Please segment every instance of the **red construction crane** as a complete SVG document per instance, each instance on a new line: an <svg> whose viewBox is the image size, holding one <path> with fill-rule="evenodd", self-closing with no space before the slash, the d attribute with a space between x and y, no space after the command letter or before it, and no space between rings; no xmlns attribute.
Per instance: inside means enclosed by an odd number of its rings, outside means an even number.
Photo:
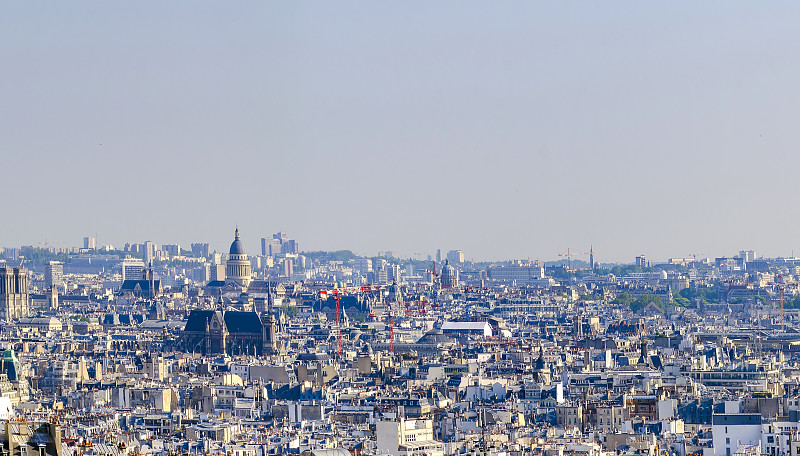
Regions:
<svg viewBox="0 0 800 456"><path fill-rule="evenodd" d="M341 328L341 307L340 300L342 294L363 292L368 291L379 290L380 286L367 285L369 286L353 287L333 288L329 290L320 290L320 295L325 296L326 300L329 294L333 297L335 304L336 329L337 349L337 353L340 358L342 355Z"/></svg>
<svg viewBox="0 0 800 456"><path fill-rule="evenodd" d="M796 287L799 285L796 283L787 283L783 281L783 274L776 274L775 277L776 281L768 283L770 285L774 285L778 287L779 291L779 297L781 317L781 331L784 331L785 321L784 298L784 291L786 287ZM775 302L774 300L771 302Z"/></svg>
<svg viewBox="0 0 800 456"><path fill-rule="evenodd" d="M405 316L411 316L416 312L417 315L424 315L427 313L426 306L428 301L422 300L416 300L412 301L404 301L405 307Z"/></svg>
<svg viewBox="0 0 800 456"><path fill-rule="evenodd" d="M439 278L439 273L437 273L436 268L436 263L434 260L432 263L432 270L426 270L426 273L434 277Z"/></svg>

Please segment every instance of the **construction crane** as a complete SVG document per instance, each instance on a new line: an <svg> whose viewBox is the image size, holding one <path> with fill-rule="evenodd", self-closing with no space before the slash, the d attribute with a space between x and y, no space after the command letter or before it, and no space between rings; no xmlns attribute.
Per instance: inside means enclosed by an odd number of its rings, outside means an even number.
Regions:
<svg viewBox="0 0 800 456"><path fill-rule="evenodd" d="M48 241L46 238L43 242L39 242L37 245L42 247L43 248L47 249L55 245L62 245L66 243L63 241Z"/></svg>
<svg viewBox="0 0 800 456"><path fill-rule="evenodd" d="M353 287L333 288L329 290L322 290L319 292L321 297L324 296L326 300L329 295L335 300L335 310L336 326L335 330L337 343L337 354L341 359L342 353L341 328L341 295L345 294L379 290L380 286L367 285L369 286Z"/></svg>
<svg viewBox="0 0 800 456"><path fill-rule="evenodd" d="M781 331L783 332L785 328L785 321L784 298L784 291L787 286L793 287L797 287L797 283L787 283L783 281L783 275L778 273L775 277L777 281L768 284L777 286L779 291L779 298L781 318ZM771 302L775 302L774 300Z"/></svg>
<svg viewBox="0 0 800 456"><path fill-rule="evenodd" d="M564 252L557 254L562 257L566 257L568 261L568 270L572 270L571 263L571 259L573 255L588 255L592 252L574 252L569 248Z"/></svg>
<svg viewBox="0 0 800 456"><path fill-rule="evenodd" d="M426 270L425 272L433 277L435 277L436 278L432 280L434 283L439 279L439 274L436 269L436 263L434 260L432 263L432 270Z"/></svg>
<svg viewBox="0 0 800 456"><path fill-rule="evenodd" d="M419 315L424 315L427 313L426 309L427 301L423 300L416 300L412 301L404 301L405 307L405 316L411 316L415 311Z"/></svg>

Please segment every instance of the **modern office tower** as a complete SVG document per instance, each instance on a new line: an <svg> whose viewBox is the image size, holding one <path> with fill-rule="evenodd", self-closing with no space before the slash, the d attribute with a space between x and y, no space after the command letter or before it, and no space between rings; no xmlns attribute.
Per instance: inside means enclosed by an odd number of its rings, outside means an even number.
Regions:
<svg viewBox="0 0 800 456"><path fill-rule="evenodd" d="M166 245L162 245L162 250L166 251L169 256L173 257L181 255L181 248L179 244L164 244Z"/></svg>
<svg viewBox="0 0 800 456"><path fill-rule="evenodd" d="M281 251L281 241L274 238L261 238L261 251L263 256L273 256L279 254Z"/></svg>
<svg viewBox="0 0 800 456"><path fill-rule="evenodd" d="M389 277L388 268L385 267L375 271L375 282L379 283L380 284L385 284L389 283Z"/></svg>
<svg viewBox="0 0 800 456"><path fill-rule="evenodd" d="M26 268L22 268L0 267L0 321L8 322L28 315L29 311L28 278L28 272Z"/></svg>
<svg viewBox="0 0 800 456"><path fill-rule="evenodd" d="M436 254L436 261L437 263L441 263L442 259L441 253L441 249L437 249Z"/></svg>
<svg viewBox="0 0 800 456"><path fill-rule="evenodd" d="M279 254L298 254L300 251L298 242L292 239L288 239L288 236L283 232L274 233L271 239L267 238L261 238L261 254L265 256L273 256Z"/></svg>
<svg viewBox="0 0 800 456"><path fill-rule="evenodd" d="M45 267L45 283L46 289L50 289L54 286L59 287L63 286L63 263L56 261L50 261Z"/></svg>
<svg viewBox="0 0 800 456"><path fill-rule="evenodd" d="M739 251L739 256L743 261L748 262L754 261L756 256L756 252L752 250L748 250L744 251Z"/></svg>
<svg viewBox="0 0 800 456"><path fill-rule="evenodd" d="M191 276L192 280L198 282L202 282L204 283L210 281L210 268L208 263L205 263L193 269L192 268Z"/></svg>
<svg viewBox="0 0 800 456"><path fill-rule="evenodd" d="M460 250L452 250L447 253L447 260L452 264L459 264L464 262L464 255L462 251Z"/></svg>
<svg viewBox="0 0 800 456"><path fill-rule="evenodd" d="M204 257L204 258L209 256L209 243L192 243L191 246L192 255L200 257Z"/></svg>
<svg viewBox="0 0 800 456"><path fill-rule="evenodd" d="M389 265L387 269L388 273L387 282L395 282L399 283L402 281L401 272L401 265Z"/></svg>
<svg viewBox="0 0 800 456"><path fill-rule="evenodd" d="M367 258L357 258L353 260L354 262L354 269L361 274L365 274L369 272L372 272L373 268L373 264L371 259Z"/></svg>
<svg viewBox="0 0 800 456"><path fill-rule="evenodd" d="M281 244L281 254L299 254L299 243L295 240L291 240L287 240Z"/></svg>
<svg viewBox="0 0 800 456"><path fill-rule="evenodd" d="M123 282L126 280L140 280L142 276L145 266L144 262L140 259L136 258L127 257L121 262L122 278Z"/></svg>
<svg viewBox="0 0 800 456"><path fill-rule="evenodd" d="M142 244L134 243L126 243L123 250L126 253L132 253L137 254L142 252L143 248Z"/></svg>
<svg viewBox="0 0 800 456"><path fill-rule="evenodd" d="M635 260L636 266L638 266L643 268L647 267L646 258L644 254L641 255L636 257Z"/></svg>
<svg viewBox="0 0 800 456"><path fill-rule="evenodd" d="M226 263L226 283L235 285L246 288L252 279L251 264L243 244L240 239L238 228L235 231L235 238L230 248L228 259Z"/></svg>
<svg viewBox="0 0 800 456"><path fill-rule="evenodd" d="M145 263L149 265L155 259L156 255L156 251L157 249L155 243L151 241L146 241L144 244L144 249Z"/></svg>
<svg viewBox="0 0 800 456"><path fill-rule="evenodd" d="M286 258L284 261L284 276L287 277L291 277L293 274L293 260L290 258Z"/></svg>
<svg viewBox="0 0 800 456"><path fill-rule="evenodd" d="M83 240L83 248L85 249L89 249L94 250L96 247L96 239L93 237L84 237Z"/></svg>
<svg viewBox="0 0 800 456"><path fill-rule="evenodd" d="M209 281L225 281L226 277L225 274L226 266L221 264L211 264L209 270Z"/></svg>

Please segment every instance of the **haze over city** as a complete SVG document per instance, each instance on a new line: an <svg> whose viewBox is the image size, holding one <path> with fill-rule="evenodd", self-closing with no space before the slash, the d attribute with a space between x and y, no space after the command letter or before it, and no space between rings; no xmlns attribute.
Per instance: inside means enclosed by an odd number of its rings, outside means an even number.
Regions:
<svg viewBox="0 0 800 456"><path fill-rule="evenodd" d="M290 2L190 1L76 2L0 2L0 176L4 201L0 227L0 456L800 456L800 263L795 198L800 130L795 126L800 98L800 2L632 2L322 1Z"/></svg>
<svg viewBox="0 0 800 456"><path fill-rule="evenodd" d="M791 202L800 136L795 119L800 100L797 27L800 7L796 2L741 2L622 3L618 2L549 3L537 2L331 3L139 2L132 4L74 2L50 5L10 1L0 5L0 50L3 66L0 150L5 195L14 203L13 220L0 230L3 245L36 245L46 240L76 246L84 235L96 235L100 243L204 241L223 251L237 222L249 251L257 253L259 238L282 229L304 240L303 250L349 249L367 255L391 249L404 256L459 248L471 259L556 258L568 248L587 250L591 244L601 261L629 261L642 252L653 258L732 255L746 248L767 256L789 256L796 246L798 215Z"/></svg>

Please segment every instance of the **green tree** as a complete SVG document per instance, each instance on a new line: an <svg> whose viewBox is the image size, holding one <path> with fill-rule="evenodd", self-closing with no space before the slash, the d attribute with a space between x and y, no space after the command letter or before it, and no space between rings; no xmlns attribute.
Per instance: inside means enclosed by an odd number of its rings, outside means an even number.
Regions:
<svg viewBox="0 0 800 456"><path fill-rule="evenodd" d="M631 303L630 307L633 312L637 312L652 302L663 311L664 309L664 305L661 299L657 295L649 294L644 294Z"/></svg>
<svg viewBox="0 0 800 456"><path fill-rule="evenodd" d="M678 307L690 307L691 303L692 302L688 299L684 297L679 293L676 293L673 289L673 301L675 306Z"/></svg>
<svg viewBox="0 0 800 456"><path fill-rule="evenodd" d="M280 311L290 318L294 317L298 312L298 308L295 306L284 305L280 307Z"/></svg>
<svg viewBox="0 0 800 456"><path fill-rule="evenodd" d="M705 304L715 304L719 302L718 292L716 288L708 288L704 287L702 288L687 288L680 291L679 295L691 301L695 299L700 299Z"/></svg>
<svg viewBox="0 0 800 456"><path fill-rule="evenodd" d="M613 304L622 305L626 305L630 306L631 304L634 300L630 294L625 292L623 292L616 296L616 297L612 302Z"/></svg>

